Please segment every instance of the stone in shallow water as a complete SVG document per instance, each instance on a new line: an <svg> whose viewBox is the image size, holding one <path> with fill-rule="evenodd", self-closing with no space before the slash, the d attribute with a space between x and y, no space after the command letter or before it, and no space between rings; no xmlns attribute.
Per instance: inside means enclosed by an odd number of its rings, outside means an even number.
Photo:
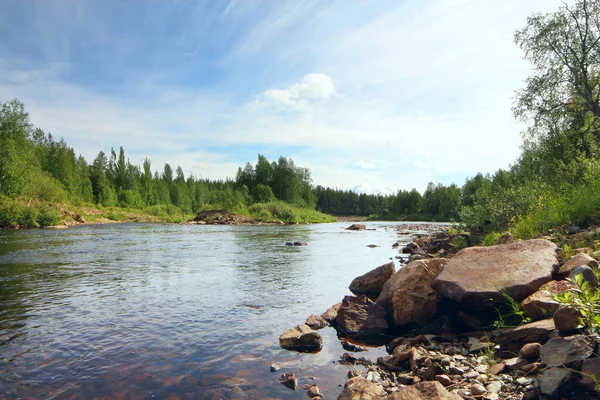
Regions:
<svg viewBox="0 0 600 400"><path fill-rule="evenodd" d="M286 349L307 352L317 352L321 350L323 342L321 336L307 325L299 325L283 333L279 338L281 347Z"/></svg>
<svg viewBox="0 0 600 400"><path fill-rule="evenodd" d="M281 375L279 379L282 384L289 388L293 390L295 390L298 384L295 374L292 372L288 373L286 373Z"/></svg>
<svg viewBox="0 0 600 400"><path fill-rule="evenodd" d="M350 284L349 288L354 294L361 295L361 294L378 296L381 292L384 285L396 272L395 266L393 262L390 262L374 269L354 279Z"/></svg>

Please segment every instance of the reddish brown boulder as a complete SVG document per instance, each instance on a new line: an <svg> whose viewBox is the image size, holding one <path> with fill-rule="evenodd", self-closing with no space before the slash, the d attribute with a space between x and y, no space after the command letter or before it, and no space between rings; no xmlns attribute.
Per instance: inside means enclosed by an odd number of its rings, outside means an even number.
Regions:
<svg viewBox="0 0 600 400"><path fill-rule="evenodd" d="M558 266L558 262L556 258L556 245L548 240L540 239L534 239L495 246L485 247L473 247L464 249L454 256L432 283L433 288L446 297L458 302L463 302L483 307L490 307L503 300L502 291L507 293L518 301L522 300L536 291L545 283L551 280Z"/></svg>
<svg viewBox="0 0 600 400"><path fill-rule="evenodd" d="M394 262L390 262L374 269L367 273L354 279L348 288L355 294L360 295L360 294L378 296L381 292L384 285L389 278L396 273Z"/></svg>
<svg viewBox="0 0 600 400"><path fill-rule="evenodd" d="M431 286L432 281L447 263L446 259L414 260L395 274L385 284L382 292L377 300L377 304L383 307L387 310L390 322L396 327L415 326L422 326L430 322L435 315L440 296Z"/></svg>
<svg viewBox="0 0 600 400"><path fill-rule="evenodd" d="M451 393L446 389L437 381L430 381L428 382L422 382L409 386L403 387L388 396L388 400L463 400L459 395Z"/></svg>
<svg viewBox="0 0 600 400"><path fill-rule="evenodd" d="M594 258L585 253L579 253L575 255L561 266L557 274L557 279L566 279L570 274L573 270L580 266L586 265L593 269L598 268L599 264Z"/></svg>
<svg viewBox="0 0 600 400"><path fill-rule="evenodd" d="M365 337L376 336L384 333L388 328L385 309L371 301L366 295L356 296L346 296L343 300L336 318L336 326L346 335L352 337Z"/></svg>

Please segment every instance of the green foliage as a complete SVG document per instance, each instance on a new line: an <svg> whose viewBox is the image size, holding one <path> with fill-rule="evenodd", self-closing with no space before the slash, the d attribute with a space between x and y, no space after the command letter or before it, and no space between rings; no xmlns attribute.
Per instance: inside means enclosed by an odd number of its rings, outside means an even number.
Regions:
<svg viewBox="0 0 600 400"><path fill-rule="evenodd" d="M503 296L503 300L496 309L498 317L493 323L493 327L500 329L500 328L513 327L517 326L521 324L530 322L530 318L526 317L518 301L505 291L500 290L500 294Z"/></svg>
<svg viewBox="0 0 600 400"><path fill-rule="evenodd" d="M63 222L61 214L53 207L38 201L32 201L26 202L22 199L11 199L4 196L0 196L0 227L20 227L27 228L51 226L58 225Z"/></svg>
<svg viewBox="0 0 600 400"><path fill-rule="evenodd" d="M502 234L498 232L493 232L486 234L483 239L483 245L486 246L491 246L495 244L498 239Z"/></svg>
<svg viewBox="0 0 600 400"><path fill-rule="evenodd" d="M277 202L263 203L258 203L253 205L248 208L249 214L258 221L271 223L275 222L294 223L316 223L333 222L337 221L334 217L317 211L312 209L296 207L281 201L275 201Z"/></svg>
<svg viewBox="0 0 600 400"><path fill-rule="evenodd" d="M600 333L600 289L592 289L589 282L584 279L583 274L579 274L574 278L574 282L578 287L578 289L568 291L557 294L553 297L559 302L572 307L580 312L582 316L581 320L582 324L590 331L596 333ZM600 271L595 270L596 280L600 279Z"/></svg>

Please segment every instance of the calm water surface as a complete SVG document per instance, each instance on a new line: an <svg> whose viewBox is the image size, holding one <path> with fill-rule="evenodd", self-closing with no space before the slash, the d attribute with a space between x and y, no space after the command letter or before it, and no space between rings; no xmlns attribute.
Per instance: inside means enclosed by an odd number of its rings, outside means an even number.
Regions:
<svg viewBox="0 0 600 400"><path fill-rule="evenodd" d="M284 331L304 321L309 314L319 314L349 294L347 287L354 277L382 264L399 254L390 245L398 240L408 240L407 236L398 236L395 223L366 223L373 231L354 232L343 230L349 222L306 226L191 226L148 224L121 224L77 227L65 230L0 231L0 398L162 398L181 399L276 398L307 398L302 386L315 380L327 398L336 398L349 368L333 362L344 352L332 328L323 329L324 348L319 354L301 354L280 349L277 337ZM278 375L294 370L299 380L300 388L294 392L278 383ZM285 241L305 241L307 247L287 247ZM269 371L270 362L278 362L283 369L273 374ZM375 359L384 350L374 348L365 355ZM369 243L382 247L368 248Z"/></svg>

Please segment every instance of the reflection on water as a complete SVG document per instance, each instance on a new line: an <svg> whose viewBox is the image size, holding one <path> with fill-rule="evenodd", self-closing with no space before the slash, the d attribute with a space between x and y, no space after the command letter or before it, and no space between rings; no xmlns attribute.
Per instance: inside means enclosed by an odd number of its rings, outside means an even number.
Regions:
<svg viewBox="0 0 600 400"><path fill-rule="evenodd" d="M386 262L398 253L390 247L398 239L394 224L371 223L375 231L351 232L343 230L347 223L307 226L189 226L146 224L91 226L60 230L0 231L0 398L95 398L238 398L240 390L251 398L304 398L304 390L293 392L277 382L278 373L269 372L269 364L274 361L282 365L282 372L295 371L301 387L315 379L327 398L337 396L349 368L331 362L344 352L332 328L323 329L324 349L318 354L299 354L282 350L278 345L278 334L305 320L309 314L319 314L348 294L347 286L354 277ZM285 246L286 241L308 242L306 247ZM383 351L374 348L368 356L374 358ZM366 248L368 244L381 245L376 249Z"/></svg>

